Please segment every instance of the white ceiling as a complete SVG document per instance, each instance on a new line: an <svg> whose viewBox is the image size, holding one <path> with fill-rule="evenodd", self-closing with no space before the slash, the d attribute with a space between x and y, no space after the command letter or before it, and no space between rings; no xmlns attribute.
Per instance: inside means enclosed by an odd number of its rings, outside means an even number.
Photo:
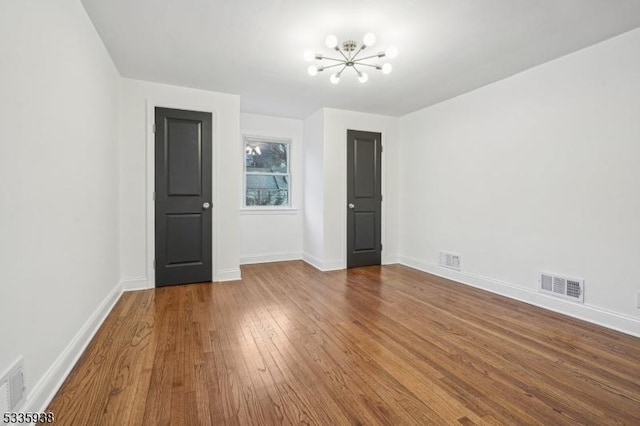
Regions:
<svg viewBox="0 0 640 426"><path fill-rule="evenodd" d="M458 95L640 26L640 0L289 0L82 0L122 76L241 95L241 111L304 118L322 106L398 116ZM373 30L378 40L372 50L376 52L394 44L401 52L392 62L394 69L389 75L371 71L368 83L360 84L354 74L345 73L339 85L330 84L327 72L311 78L306 71L308 64L301 58L306 49L329 53L324 46L324 36L334 32L339 40L352 39L360 41L363 34Z"/></svg>

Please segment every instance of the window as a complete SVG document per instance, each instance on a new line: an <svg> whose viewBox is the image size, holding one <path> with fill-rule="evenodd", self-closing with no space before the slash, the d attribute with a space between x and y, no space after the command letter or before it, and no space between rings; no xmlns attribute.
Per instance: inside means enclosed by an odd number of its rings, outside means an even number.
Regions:
<svg viewBox="0 0 640 426"><path fill-rule="evenodd" d="M244 193L244 206L249 207L291 207L290 192L290 142L286 140L278 140L253 137L244 137L244 170L245 174Z"/></svg>

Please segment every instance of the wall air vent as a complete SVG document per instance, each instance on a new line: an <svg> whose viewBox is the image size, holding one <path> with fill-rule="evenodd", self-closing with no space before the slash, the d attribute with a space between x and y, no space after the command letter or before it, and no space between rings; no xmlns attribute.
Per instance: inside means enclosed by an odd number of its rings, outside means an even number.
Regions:
<svg viewBox="0 0 640 426"><path fill-rule="evenodd" d="M442 251L440 253L440 263L439 261L440 266L459 271L461 270L461 259L460 255Z"/></svg>
<svg viewBox="0 0 640 426"><path fill-rule="evenodd" d="M546 272L540 272L539 278L540 292L582 303L584 302L584 279L577 279Z"/></svg>
<svg viewBox="0 0 640 426"><path fill-rule="evenodd" d="M11 412L11 405L10 386L8 381L3 381L5 382L0 383L0 413L4 415L5 412ZM4 424L6 423L1 423Z"/></svg>
<svg viewBox="0 0 640 426"><path fill-rule="evenodd" d="M21 406L25 399L25 393L26 389L24 383L24 377L23 373L24 369L22 356L0 377L0 413L15 411Z"/></svg>

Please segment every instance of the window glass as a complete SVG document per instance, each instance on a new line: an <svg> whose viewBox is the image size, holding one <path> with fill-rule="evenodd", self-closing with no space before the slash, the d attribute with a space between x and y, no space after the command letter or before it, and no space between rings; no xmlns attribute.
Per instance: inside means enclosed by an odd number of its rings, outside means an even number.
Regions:
<svg viewBox="0 0 640 426"><path fill-rule="evenodd" d="M260 173L288 173L288 143L263 142L247 141L245 145L245 151L246 171Z"/></svg>
<svg viewBox="0 0 640 426"><path fill-rule="evenodd" d="M245 138L244 146L245 158L245 186L244 190L245 206L290 206L289 142L281 141L269 141L252 138Z"/></svg>

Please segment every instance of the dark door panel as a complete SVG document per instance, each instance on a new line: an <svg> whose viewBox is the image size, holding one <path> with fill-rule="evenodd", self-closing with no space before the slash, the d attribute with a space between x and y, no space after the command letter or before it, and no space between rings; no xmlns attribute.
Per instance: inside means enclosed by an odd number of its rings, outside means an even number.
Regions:
<svg viewBox="0 0 640 426"><path fill-rule="evenodd" d="M382 149L380 133L347 130L347 201L347 267L374 265L379 265L381 261L381 158Z"/></svg>
<svg viewBox="0 0 640 426"><path fill-rule="evenodd" d="M202 264L203 252L203 237L202 233L203 225L203 214L198 214L189 213L185 214L171 214L166 216L165 228L167 244L166 266L175 266L189 264Z"/></svg>
<svg viewBox="0 0 640 426"><path fill-rule="evenodd" d="M201 143L202 139L202 123L198 121L173 119L166 119L167 145L167 169L168 187L167 191L169 196L186 195L198 196L202 194L202 170L200 166L202 149Z"/></svg>
<svg viewBox="0 0 640 426"><path fill-rule="evenodd" d="M210 209L212 189L211 183L212 169L211 141L212 135L212 121L210 113L161 108L156 108L155 115L156 130L155 139L155 163L156 167L155 188L156 286L211 281L212 275L212 214Z"/></svg>
<svg viewBox="0 0 640 426"><path fill-rule="evenodd" d="M376 212L363 212L359 211L354 213L354 252L361 253L365 251L375 251L380 247L376 243L377 237L376 226L377 218Z"/></svg>

